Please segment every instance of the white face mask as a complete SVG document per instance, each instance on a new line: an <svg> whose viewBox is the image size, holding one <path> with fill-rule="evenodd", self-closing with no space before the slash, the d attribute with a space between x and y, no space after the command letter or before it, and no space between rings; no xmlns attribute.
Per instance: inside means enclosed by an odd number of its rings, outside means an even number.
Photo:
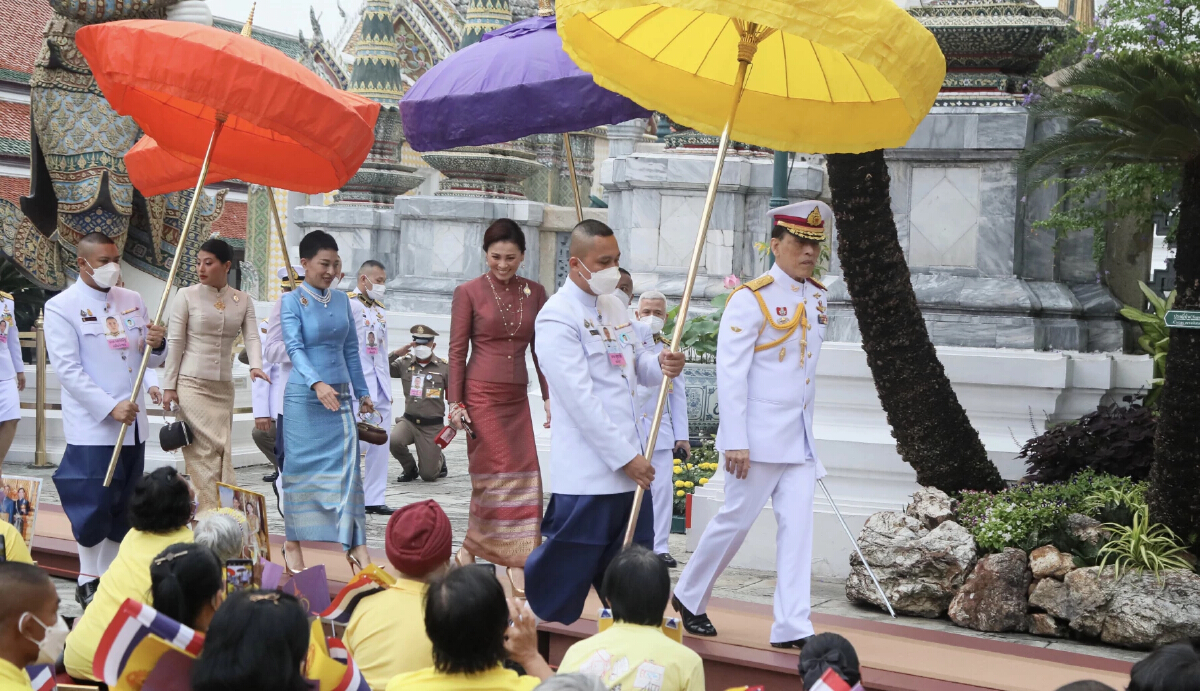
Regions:
<svg viewBox="0 0 1200 691"><path fill-rule="evenodd" d="M649 315L639 318L639 321L649 327L653 334L657 334L661 333L665 322L662 318L652 315Z"/></svg>
<svg viewBox="0 0 1200 691"><path fill-rule="evenodd" d="M591 272L581 261L579 265L580 269L589 273L590 277L585 278L590 290L597 296L601 295L614 293L621 276L619 269L615 266L595 272Z"/></svg>
<svg viewBox="0 0 1200 691"><path fill-rule="evenodd" d="M39 647L39 656L35 664L55 664L64 651L65 641L70 631L62 616L58 615L54 626L48 626L30 612L24 612L19 625L23 622L24 618L28 617L43 627L44 632L41 641L34 640L22 631L22 635Z"/></svg>
<svg viewBox="0 0 1200 691"><path fill-rule="evenodd" d="M631 304L632 296L624 291L619 289L613 292L613 296L614 295L623 302L623 304L627 307Z"/></svg>
<svg viewBox="0 0 1200 691"><path fill-rule="evenodd" d="M372 300L378 302L382 302L385 296L386 290L385 284L378 284L372 283L370 288L367 292L367 296Z"/></svg>
<svg viewBox="0 0 1200 691"><path fill-rule="evenodd" d="M115 286L120 280L120 264L117 262L108 263L97 268L91 267L90 262L87 262L89 267L92 268L92 277L96 284L105 289L110 289Z"/></svg>
<svg viewBox="0 0 1200 691"><path fill-rule="evenodd" d="M413 347L413 353L418 360L428 360L433 354L433 350L430 346L422 345L418 345Z"/></svg>

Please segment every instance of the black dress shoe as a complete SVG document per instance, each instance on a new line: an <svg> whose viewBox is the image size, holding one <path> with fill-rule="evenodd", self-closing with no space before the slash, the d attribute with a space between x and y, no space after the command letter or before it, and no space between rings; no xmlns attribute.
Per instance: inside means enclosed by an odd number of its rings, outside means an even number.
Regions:
<svg viewBox="0 0 1200 691"><path fill-rule="evenodd" d="M443 459L441 469L436 477L440 479L442 478L446 478L448 474L447 464L444 458Z"/></svg>
<svg viewBox="0 0 1200 691"><path fill-rule="evenodd" d="M779 649L802 649L810 637L806 637L804 638L786 642L771 642L771 647Z"/></svg>
<svg viewBox="0 0 1200 691"><path fill-rule="evenodd" d="M365 507L365 512L369 514L382 515L391 515L396 511L386 505L372 505Z"/></svg>
<svg viewBox="0 0 1200 691"><path fill-rule="evenodd" d="M95 579L82 585L77 585L75 596L76 602L85 610L93 600L98 589L99 579Z"/></svg>
<svg viewBox="0 0 1200 691"><path fill-rule="evenodd" d="M670 568L674 568L678 566L678 562L668 553L663 553L658 555L661 560Z"/></svg>
<svg viewBox="0 0 1200 691"><path fill-rule="evenodd" d="M685 629L689 633L693 635L705 637L712 637L717 636L717 632L709 617L705 614L693 614L682 605L676 596L672 596L672 605L681 618Z"/></svg>
<svg viewBox="0 0 1200 691"><path fill-rule="evenodd" d="M406 470L397 478L397 482L402 483L411 482L419 478L419 471L414 467L412 470Z"/></svg>
<svg viewBox="0 0 1200 691"><path fill-rule="evenodd" d="M279 471L275 471L267 475L263 476L262 480L266 483L274 483L279 477Z"/></svg>

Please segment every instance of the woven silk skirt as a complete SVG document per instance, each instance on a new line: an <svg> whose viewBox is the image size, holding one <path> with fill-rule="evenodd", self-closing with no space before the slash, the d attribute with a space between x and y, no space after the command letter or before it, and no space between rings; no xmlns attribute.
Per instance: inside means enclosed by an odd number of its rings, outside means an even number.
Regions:
<svg viewBox="0 0 1200 691"><path fill-rule="evenodd" d="M358 457L359 445L348 384L333 385L339 396L340 408L336 413L326 409L312 390L304 385L301 376L290 377L285 389L283 416L286 422L283 428L286 459L282 472L283 508L286 540L293 541L337 542L346 550L365 543L365 517L364 496Z"/></svg>
<svg viewBox="0 0 1200 691"><path fill-rule="evenodd" d="M199 511L218 509L217 482L237 485L236 474L232 463L231 436L232 415L234 400L234 386L232 381L220 381L196 378L180 375L175 388L179 398L180 418L188 422L194 437L193 443L182 448L186 469L196 489Z"/></svg>
<svg viewBox="0 0 1200 691"><path fill-rule="evenodd" d="M542 486L526 385L498 383L466 379L465 402L477 439L466 438L472 489L468 530L463 544L471 554L502 566L523 567L527 556L540 542L540 526L542 514Z"/></svg>

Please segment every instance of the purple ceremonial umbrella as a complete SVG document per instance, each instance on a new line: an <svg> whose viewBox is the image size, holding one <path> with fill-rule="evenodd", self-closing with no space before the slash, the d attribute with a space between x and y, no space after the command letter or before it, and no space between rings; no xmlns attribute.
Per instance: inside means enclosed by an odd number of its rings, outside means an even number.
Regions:
<svg viewBox="0 0 1200 691"><path fill-rule="evenodd" d="M650 112L627 98L597 86L590 75L576 66L563 50L554 16L530 18L485 34L479 42L453 54L430 69L407 91L400 104L405 137L415 151L436 151L462 146L477 146L510 141L533 134L565 133L651 116Z"/></svg>

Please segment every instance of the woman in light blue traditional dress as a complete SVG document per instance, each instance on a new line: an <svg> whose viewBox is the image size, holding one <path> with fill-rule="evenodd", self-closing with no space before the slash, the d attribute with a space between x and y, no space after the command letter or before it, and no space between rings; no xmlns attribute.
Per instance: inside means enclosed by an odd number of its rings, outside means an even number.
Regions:
<svg viewBox="0 0 1200 691"><path fill-rule="evenodd" d="M352 567L360 568L369 562L366 546L364 496L358 460L358 437L350 397L355 395L363 412L374 412L359 359L356 330L347 294L331 286L342 270L336 242L325 231L314 231L301 240L299 250L306 277L298 289L282 296L281 321L284 342L293 366L284 394L285 446L288 451L282 473L283 507L286 539L283 558L289 571L304 570L300 541L340 542Z"/></svg>

